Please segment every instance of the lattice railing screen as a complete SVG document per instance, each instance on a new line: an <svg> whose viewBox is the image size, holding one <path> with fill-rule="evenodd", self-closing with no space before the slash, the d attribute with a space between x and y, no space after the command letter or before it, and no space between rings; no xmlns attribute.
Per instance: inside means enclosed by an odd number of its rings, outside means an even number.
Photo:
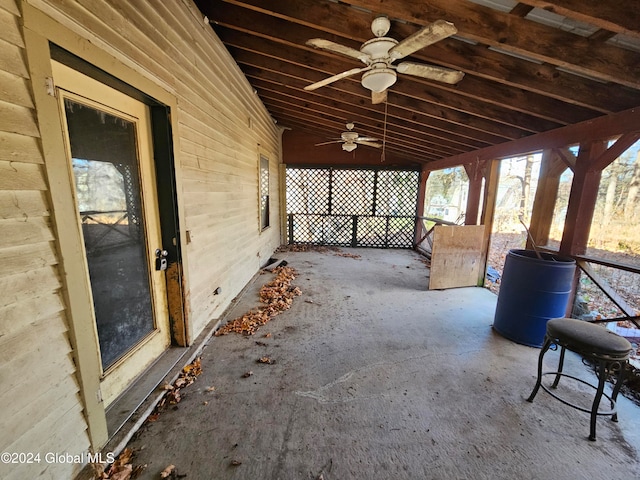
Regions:
<svg viewBox="0 0 640 480"><path fill-rule="evenodd" d="M324 245L411 248L413 243L419 172L408 170L343 169L328 168L288 168L286 178L289 243L304 243Z"/></svg>

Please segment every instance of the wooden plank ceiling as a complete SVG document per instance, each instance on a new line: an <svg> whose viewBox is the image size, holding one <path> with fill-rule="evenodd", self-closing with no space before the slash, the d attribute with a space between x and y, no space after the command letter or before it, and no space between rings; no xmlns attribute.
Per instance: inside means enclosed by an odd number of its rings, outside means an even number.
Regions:
<svg viewBox="0 0 640 480"><path fill-rule="evenodd" d="M347 121L354 121L359 134L385 140L386 154L422 164L640 106L640 1L589 0L422 0L196 0L197 5L233 56L277 123L314 141L339 137ZM312 91L302 90L305 86L346 70L364 66L354 59L304 45L310 38L323 38L358 50L363 42L373 38L371 20L382 13L392 19L388 36L401 40L439 18L454 23L459 33L420 50L405 59L464 71L465 77L455 86L401 74L389 91L387 103L372 105L371 93L360 84L360 73Z"/></svg>

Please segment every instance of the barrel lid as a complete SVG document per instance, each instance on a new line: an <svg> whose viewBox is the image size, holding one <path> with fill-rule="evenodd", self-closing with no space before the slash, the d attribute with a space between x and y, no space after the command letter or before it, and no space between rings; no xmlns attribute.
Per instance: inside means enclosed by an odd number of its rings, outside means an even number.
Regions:
<svg viewBox="0 0 640 480"><path fill-rule="evenodd" d="M573 265L576 263L573 258L545 252L537 252L533 250L517 249L511 249L508 253L512 256L517 257L521 259L547 263L555 263L559 266L564 264L569 265ZM537 257L539 253L541 258Z"/></svg>

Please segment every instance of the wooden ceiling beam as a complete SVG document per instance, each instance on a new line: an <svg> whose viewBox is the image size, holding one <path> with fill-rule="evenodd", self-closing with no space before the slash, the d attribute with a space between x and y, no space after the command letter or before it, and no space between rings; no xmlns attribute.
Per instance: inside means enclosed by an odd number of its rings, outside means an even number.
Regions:
<svg viewBox="0 0 640 480"><path fill-rule="evenodd" d="M381 141L385 140L389 144L397 145L399 147L418 152L431 152L438 158L447 155L447 149L408 135L400 128L393 125L387 125L387 131L385 136L384 130L373 126L364 122L356 122L356 129L362 136L372 136L376 137ZM270 108L275 112L286 110L292 112L298 112L302 116L313 121L317 124L321 123L328 126L332 125L331 129L332 133L331 137L339 137L341 132L345 132L345 126L346 120L344 116L334 116L330 110L320 111L311 107L302 107L299 105L280 100L270 99L269 104Z"/></svg>
<svg viewBox="0 0 640 480"><path fill-rule="evenodd" d="M428 133L436 137L451 141L463 147L480 148L507 140L503 137L488 134L475 130L466 129L462 126L444 122L435 116L430 116L415 110L408 111L389 103L388 108L389 121L395 122L415 131ZM249 69L246 74L254 86L259 89L276 93L284 97L288 97L305 102L313 102L328 106L342 105L352 111L357 111L375 120L379 123L383 121L384 111L370 109L365 106L353 104L345 94L345 101L339 101L344 97L338 94L331 97L317 93L301 92L281 85L263 76L254 76Z"/></svg>
<svg viewBox="0 0 640 480"><path fill-rule="evenodd" d="M285 84L292 88L297 84L302 94L314 93L332 97L339 95L346 101L365 108L383 110L384 105L372 105L369 97L358 82L350 81L342 81L314 92L305 92L301 89L308 83L298 69L292 68L282 62L272 65L258 55L247 52L237 51L236 59L247 74L252 75L250 68L260 72L260 77L269 79L274 82ZM392 91L388 96L393 99L390 103L413 113L436 117L442 122L451 122L453 132L457 125L509 139L521 138L534 132L516 127L495 122L491 119L479 118L469 114L437 105L415 98L409 98Z"/></svg>
<svg viewBox="0 0 640 480"><path fill-rule="evenodd" d="M364 166L391 168L405 168L418 170L422 168L423 162L418 161L410 155L401 155L385 147L384 154L382 150L359 145L353 152L345 152L338 143L324 145L316 147L315 145L323 141L323 137L299 128L294 128L285 132L283 136L283 162L289 167L323 167L356 168ZM326 159L331 159L330 163Z"/></svg>
<svg viewBox="0 0 640 480"><path fill-rule="evenodd" d="M345 0L344 3L388 15L392 18L402 18L420 25L426 25L437 19L442 18L455 24L458 29L459 36L555 65L564 67L601 80L625 85L631 88L640 89L640 78L637 74L637 67L640 63L640 53L622 49L608 44L595 44L584 37L552 27L504 13L488 7L466 1L432 0L415 4L400 0L388 0L382 3L377 0ZM622 4L617 4L620 9L626 10Z"/></svg>
<svg viewBox="0 0 640 480"><path fill-rule="evenodd" d="M620 111L631 105L640 104L640 93L632 90L625 91L615 87L557 70L554 65L563 64L557 61L552 65L544 60L539 64L488 50L484 44L474 45L454 39L446 39L415 53L412 57L463 71L467 74L527 90L605 113ZM350 44L355 48L372 37L370 26L373 15L365 11L351 8L347 3L368 4L371 11L378 13L383 13L376 9L377 2L320 2L316 0L297 0L293 2L275 2L264 0L227 0L241 7L240 12L252 10L310 27L319 31L314 35L310 33L297 37L295 32L281 32L273 37L285 36L296 45L304 45L305 41L316 36L346 44L345 40L350 39L357 44ZM447 16L447 8L437 10L436 16L413 16L413 24L393 23L391 37L404 38L415 32L420 25L425 25L438 18L456 22ZM217 10L211 9L213 14L225 14L229 4L219 0L200 0L200 2L219 6ZM404 4L403 9L396 11L391 9L387 12L391 18L403 18L408 10L415 10ZM447 7L457 3L473 4L451 0L443 0ZM550 26L544 28L551 33L560 32ZM486 28L482 21L478 21L477 29ZM492 46L503 47L502 42L496 41ZM527 20L521 20L526 24L534 24ZM501 14L506 19L511 15ZM495 10L486 9L498 14Z"/></svg>
<svg viewBox="0 0 640 480"><path fill-rule="evenodd" d="M553 121L531 114L490 103L485 103L444 90L435 85L411 80L404 76L389 90L432 103L440 107L453 109L479 117L526 129L532 132L546 131L567 124L566 118L561 121ZM264 44L268 40L242 35L226 35L230 32L221 32L221 36L230 49L236 47L233 51L234 58L240 63L248 63L247 58L251 58L254 65L260 67L268 64L272 70L280 69L286 73L307 80L307 85L338 72L348 70L354 65L337 59L333 56L315 55L311 52L293 49L283 57L269 56L263 46L261 51L255 43ZM369 92L360 85L359 76L334 82L333 86L351 83L363 93ZM556 104L556 108L563 109L563 104ZM517 97L508 99L518 103Z"/></svg>
<svg viewBox="0 0 640 480"><path fill-rule="evenodd" d="M524 18L534 7L523 3L518 3L511 9L509 13L516 16Z"/></svg>
<svg viewBox="0 0 640 480"><path fill-rule="evenodd" d="M523 4L549 11L562 16L597 26L602 29L635 37L640 39L640 3L636 1L616 2L597 0L586 1L582 0L518 0Z"/></svg>
<svg viewBox="0 0 640 480"><path fill-rule="evenodd" d="M306 121L299 119L295 112L282 112L284 118L289 120L289 125L292 130L306 133L315 138L319 136L327 141L335 136L335 129L329 129L325 126L314 123L314 119L310 119ZM440 157L418 149L413 151L409 151L403 148L399 148L390 142L385 145L385 151L391 152L398 157L417 164L426 164Z"/></svg>
<svg viewBox="0 0 640 480"><path fill-rule="evenodd" d="M433 96L447 100L451 98L466 97L459 102L483 101L485 108L497 107L512 110L553 122L558 126L574 123L595 117L601 113L600 109L595 110L520 88L476 76L472 72L458 84L454 86L403 75L398 75L408 89L426 88ZM294 24L278 17L271 17L251 10L243 12L241 8L230 5L218 12L216 20L218 24L216 31L225 43L256 51L275 58L285 58L298 64L301 55L310 56L302 51L310 50L303 43L311 37L323 36L323 33L305 26ZM335 67L327 72L328 76L363 64L326 52L314 51L319 61L335 60ZM332 37L333 40L356 49L360 47L361 42L356 42L347 38L339 39ZM370 32L363 40L372 37ZM225 27L231 31L225 31L222 27ZM277 35L286 36L286 40ZM420 55L413 55L420 60Z"/></svg>
<svg viewBox="0 0 640 480"><path fill-rule="evenodd" d="M475 151L439 160L429 165L439 169L472 163L476 161L498 159L522 155L547 149L561 148L566 146L599 140L604 140L629 133L640 132L640 106L621 112L596 118L588 121L533 135L517 140L489 147Z"/></svg>
<svg viewBox="0 0 640 480"><path fill-rule="evenodd" d="M378 126L384 122L384 112L372 111L354 105L350 103L343 103L317 95L310 96L297 95L289 89L283 88L278 85L250 76L248 76L262 99L277 97L290 99L291 103L300 105L315 104L318 109L332 107L339 110L348 118L354 115L360 115L365 116L375 121ZM424 135L434 139L434 141L442 141L446 145L465 151L471 149L482 148L496 142L484 142L462 137L454 132L434 129L429 124L427 119L419 122L417 117L408 122L401 114L407 114L390 104L387 114L387 124L399 125L416 135ZM497 141L504 141L503 138Z"/></svg>
<svg viewBox="0 0 640 480"><path fill-rule="evenodd" d="M384 123L371 124L371 119L360 114L355 109L335 109L311 102L306 102L302 100L295 100L290 97L283 97L264 90L258 90L259 95L267 106L288 105L302 112L328 113L344 120L343 125L350 120L354 122L364 136L370 136L381 137L384 133ZM471 146L463 147L425 133L416 132L393 122L387 122L387 135L397 138L406 138L408 146L413 144L428 145L435 151L452 154L465 152L475 149Z"/></svg>

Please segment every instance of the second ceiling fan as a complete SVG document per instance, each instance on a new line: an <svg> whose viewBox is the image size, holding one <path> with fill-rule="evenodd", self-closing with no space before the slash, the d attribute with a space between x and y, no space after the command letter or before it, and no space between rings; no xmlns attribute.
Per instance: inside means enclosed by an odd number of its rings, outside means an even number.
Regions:
<svg viewBox="0 0 640 480"><path fill-rule="evenodd" d="M348 122L346 125L347 131L341 133L341 138L317 144L314 146L319 146L334 143L342 143L342 149L348 152L355 150L359 144L377 148L381 148L383 144L375 143L379 141L377 138L367 137L361 137L357 132L353 131L355 126L353 122Z"/></svg>
<svg viewBox="0 0 640 480"><path fill-rule="evenodd" d="M394 61L405 57L429 45L455 34L457 30L453 24L442 20L438 20L423 28L400 42L392 38L385 36L390 29L390 22L387 16L378 16L373 20L371 29L376 37L364 43L359 50L330 41L318 38L312 39L306 42L309 46L347 56L363 62L366 66L349 70L304 87L308 92L342 79L362 72L361 84L372 92L372 103L382 103L386 101L387 89L395 83L397 78L396 72L451 84L455 84L463 78L464 73L459 71L433 65L415 63L406 61L392 66Z"/></svg>

